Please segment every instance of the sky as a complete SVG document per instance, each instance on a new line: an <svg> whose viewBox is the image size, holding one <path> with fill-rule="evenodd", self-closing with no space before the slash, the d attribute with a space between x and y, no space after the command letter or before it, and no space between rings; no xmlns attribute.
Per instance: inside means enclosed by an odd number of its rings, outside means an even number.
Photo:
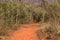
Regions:
<svg viewBox="0 0 60 40"><path fill-rule="evenodd" d="M41 0L31 0L29 1L37 2L41 2ZM12 0L2 0L4 1L8 1L6 2L10 1L14 1ZM24 2L28 2L28 0L21 0ZM54 1L56 0L47 0L50 2ZM14 0L17 2L19 0Z"/></svg>

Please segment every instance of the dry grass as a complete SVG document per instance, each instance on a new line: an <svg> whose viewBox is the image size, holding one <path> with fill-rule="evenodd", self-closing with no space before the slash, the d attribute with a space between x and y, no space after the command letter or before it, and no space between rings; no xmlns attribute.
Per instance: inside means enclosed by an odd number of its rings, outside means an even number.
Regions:
<svg viewBox="0 0 60 40"><path fill-rule="evenodd" d="M60 31L60 30L57 30L57 28L53 27L51 23L47 22L48 23L44 23L40 26L41 27L37 29L37 36L38 36L40 40L59 40L60 39L60 35L58 35L58 31Z"/></svg>
<svg viewBox="0 0 60 40"><path fill-rule="evenodd" d="M17 2L12 3L12 2L5 2L5 3L0 3L0 35L9 35L10 32L12 32L12 30L15 30L16 28L19 28L19 27L14 26L15 24L19 24L20 25L20 24L30 24L31 23L42 21L42 28L44 28L43 30L47 30L45 29L47 27L49 28L49 27L52 27L55 28L56 27L57 29L59 29L58 34L60 34L59 32L60 32L60 5L58 6L56 4L48 4L47 2L43 2L39 4L38 2L38 5L36 3L31 4L31 3L21 3L21 2L19 2L17 3ZM50 23L49 22L51 22L52 24L50 25ZM48 23L45 23L45 22L48 22ZM59 26L58 28L57 26ZM45 35L45 33L43 33ZM36 5L35 4L36 4ZM47 20L47 21L46 21ZM44 24L45 23L45 24ZM49 31L49 30L48 30ZM44 32L44 31L43 32ZM9 33L8 32L9 32Z"/></svg>

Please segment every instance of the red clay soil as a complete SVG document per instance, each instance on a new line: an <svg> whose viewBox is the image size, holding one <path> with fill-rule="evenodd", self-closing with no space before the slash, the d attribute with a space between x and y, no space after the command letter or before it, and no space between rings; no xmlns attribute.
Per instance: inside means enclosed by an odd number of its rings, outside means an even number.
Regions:
<svg viewBox="0 0 60 40"><path fill-rule="evenodd" d="M40 25L40 23L35 23L33 24L27 24L29 25L25 24L27 25L22 25L21 28L20 27L17 31L13 32L12 37L11 35L11 40L39 40L36 33L37 30L36 30Z"/></svg>

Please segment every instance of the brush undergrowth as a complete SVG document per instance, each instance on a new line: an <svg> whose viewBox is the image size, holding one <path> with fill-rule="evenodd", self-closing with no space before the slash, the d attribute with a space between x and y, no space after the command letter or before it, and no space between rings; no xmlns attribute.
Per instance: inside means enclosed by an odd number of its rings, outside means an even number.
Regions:
<svg viewBox="0 0 60 40"><path fill-rule="evenodd" d="M14 26L16 27L13 26L16 24L27 24L37 22L43 21L44 22L50 22L51 20L52 23L56 22L58 26L59 24L60 26L60 6L59 8L60 4L59 6L57 6L54 4L48 4L50 5L46 7L48 7L48 10L46 10L42 7L43 5L44 4L37 5L28 3L28 4L23 3L19 2L18 3L14 2L15 3L9 2L4 2L0 3L0 35L3 36L1 35L5 36L3 35L8 35L8 32L12 32L10 31L13 30L19 27Z"/></svg>

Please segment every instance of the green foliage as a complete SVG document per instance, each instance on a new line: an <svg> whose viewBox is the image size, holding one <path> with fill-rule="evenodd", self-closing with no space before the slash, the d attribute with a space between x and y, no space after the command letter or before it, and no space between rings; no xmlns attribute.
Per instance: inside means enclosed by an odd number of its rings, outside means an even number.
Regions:
<svg viewBox="0 0 60 40"><path fill-rule="evenodd" d="M52 15L51 19L53 16L53 15L48 13L49 14L45 14L47 13L42 7L39 6L41 5L37 6L38 5L34 6L35 4L34 5L30 4L25 4L21 3L17 2L19 3L13 2L15 3L11 2L2 2L4 3L0 3L0 19L1 17L0 22L1 20L0 25L1 23L0 28L1 26L0 30L3 29L5 30L10 29L16 28L17 27L12 27L16 24L24 24L36 22L39 22L43 20L45 21L49 21L50 16ZM57 16L58 16L59 19L60 17L60 11L57 9L60 8L60 7L58 7L55 5L51 5L48 7L52 7L54 10L58 11L56 14L52 13ZM1 32L0 33L1 34L5 31ZM44 16L44 20L43 18Z"/></svg>

